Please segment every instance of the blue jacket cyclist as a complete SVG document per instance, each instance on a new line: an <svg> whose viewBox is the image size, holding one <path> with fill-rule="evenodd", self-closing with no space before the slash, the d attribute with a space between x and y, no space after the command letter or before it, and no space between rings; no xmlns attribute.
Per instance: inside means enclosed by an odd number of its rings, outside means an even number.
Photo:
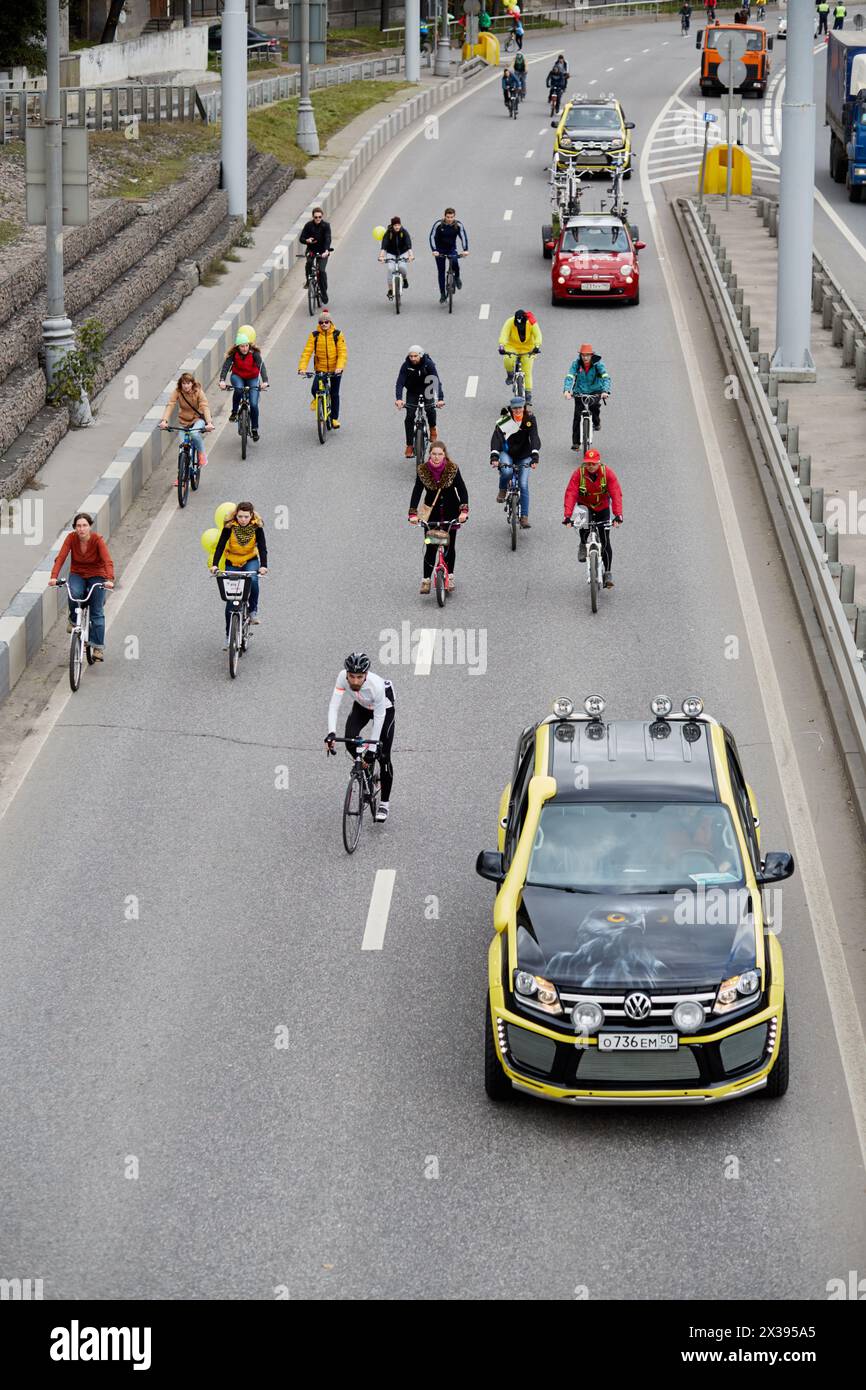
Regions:
<svg viewBox="0 0 866 1390"><path fill-rule="evenodd" d="M430 230L429 243L436 262L441 304L445 302L445 279L446 259L451 259L453 264L456 289L462 289L459 262L459 257L469 254L468 238L465 228L457 218L454 207L447 207L444 211L442 219L438 220Z"/></svg>
<svg viewBox="0 0 866 1390"><path fill-rule="evenodd" d="M571 363L563 383L563 395L575 399L572 448L577 450L580 446L580 426L581 406L580 397L591 397L592 425L597 432L601 429L600 410L600 397L607 398L611 391L611 380L601 356L594 353L591 343L585 343L580 346L578 357Z"/></svg>

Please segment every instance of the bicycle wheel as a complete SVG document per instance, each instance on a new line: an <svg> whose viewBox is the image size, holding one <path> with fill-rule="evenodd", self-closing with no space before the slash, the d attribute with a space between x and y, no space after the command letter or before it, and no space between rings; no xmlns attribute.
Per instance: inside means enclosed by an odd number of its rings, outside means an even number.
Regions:
<svg viewBox="0 0 866 1390"><path fill-rule="evenodd" d="M402 279L399 274L394 277L393 284L393 289L395 312L398 316L400 314L401 306Z"/></svg>
<svg viewBox="0 0 866 1390"><path fill-rule="evenodd" d="M511 534L511 550L515 551L517 547L518 521L518 509L516 496L512 494L509 505L509 519Z"/></svg>
<svg viewBox="0 0 866 1390"><path fill-rule="evenodd" d="M448 311L450 315L453 311L454 289L454 280L453 269L449 269L446 281L446 289L448 304Z"/></svg>
<svg viewBox="0 0 866 1390"><path fill-rule="evenodd" d="M187 450L183 448L180 453L178 459L177 484L177 492L178 504L181 509L185 507L189 493L189 478L190 468Z"/></svg>
<svg viewBox="0 0 866 1390"><path fill-rule="evenodd" d="M363 799L362 775L353 767L344 798L342 825L343 844L348 855L354 853L360 840L362 827Z"/></svg>
<svg viewBox="0 0 866 1390"><path fill-rule="evenodd" d="M84 648L86 659L88 666L95 664L95 657L93 653L93 646L88 642L84 644Z"/></svg>
<svg viewBox="0 0 866 1390"><path fill-rule="evenodd" d="M324 393L320 390L316 400L317 431L320 444L324 444L326 440L326 415Z"/></svg>
<svg viewBox="0 0 866 1390"><path fill-rule="evenodd" d="M371 773L366 775L366 781L367 791L366 798L370 811L371 816L374 822L378 806L379 796L379 783L376 777Z"/></svg>
<svg viewBox="0 0 866 1390"><path fill-rule="evenodd" d="M416 465L421 466L424 461L426 450L426 432L420 424L416 426L414 438L414 450Z"/></svg>
<svg viewBox="0 0 866 1390"><path fill-rule="evenodd" d="M69 653L69 676L70 686L73 693L77 691L80 684L83 661L83 643L81 630L76 628L71 635Z"/></svg>
<svg viewBox="0 0 866 1390"><path fill-rule="evenodd" d="M240 654L244 654L247 650L249 645L250 619L248 609L245 609L241 620L240 631L241 635L240 642Z"/></svg>
<svg viewBox="0 0 866 1390"><path fill-rule="evenodd" d="M308 313L311 317L316 313L319 299L317 281L315 276L311 273L307 286Z"/></svg>
<svg viewBox="0 0 866 1390"><path fill-rule="evenodd" d="M228 656L229 660L229 672L232 679L236 678L238 669L240 641L240 616L235 610L230 617L229 640Z"/></svg>
<svg viewBox="0 0 866 1390"><path fill-rule="evenodd" d="M591 416L587 414L582 416L581 425L581 446L582 454L586 452L591 446L592 442L592 425Z"/></svg>
<svg viewBox="0 0 866 1390"><path fill-rule="evenodd" d="M598 609L599 578L598 573L598 555L596 551L592 551L589 558L590 588L591 608L593 613L597 613Z"/></svg>
<svg viewBox="0 0 866 1390"><path fill-rule="evenodd" d="M247 447L249 428L249 417L247 409L242 408L238 424L241 443L241 454L242 460L246 460L247 454Z"/></svg>
<svg viewBox="0 0 866 1390"><path fill-rule="evenodd" d="M195 460L191 460L189 478L190 476L190 484L193 491L197 491L199 486L201 474L201 466Z"/></svg>
<svg viewBox="0 0 866 1390"><path fill-rule="evenodd" d="M525 377L522 369L518 368L514 371L513 380L513 395L522 397L525 396Z"/></svg>
<svg viewBox="0 0 866 1390"><path fill-rule="evenodd" d="M434 574L434 583L437 603L440 608L444 608L446 599L445 576L444 568L438 564Z"/></svg>

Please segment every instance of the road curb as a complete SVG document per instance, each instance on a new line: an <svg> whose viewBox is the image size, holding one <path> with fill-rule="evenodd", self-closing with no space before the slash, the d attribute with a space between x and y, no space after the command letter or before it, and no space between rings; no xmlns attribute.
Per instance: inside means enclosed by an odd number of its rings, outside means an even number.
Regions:
<svg viewBox="0 0 866 1390"><path fill-rule="evenodd" d="M124 516L168 450L177 447L170 434L163 434L157 427L174 381L154 401L76 510L93 514L95 529L108 539L116 532ZM7 699L67 604L62 592L48 586L50 571L67 531L65 527L0 616L0 704ZM294 269L297 241L309 210L302 214L178 368L194 372L207 389L214 381L239 325L259 315ZM463 64L458 74L407 99L368 131L312 200L330 216L337 209L368 165L388 143L432 109L453 98L473 76L487 67L482 59Z"/></svg>
<svg viewBox="0 0 866 1390"><path fill-rule="evenodd" d="M866 674L824 550L805 505L782 438L770 407L712 245L689 199L676 199L670 204L725 365L735 374L742 388L735 401L788 574L815 671L826 700L838 748L861 827L866 833Z"/></svg>

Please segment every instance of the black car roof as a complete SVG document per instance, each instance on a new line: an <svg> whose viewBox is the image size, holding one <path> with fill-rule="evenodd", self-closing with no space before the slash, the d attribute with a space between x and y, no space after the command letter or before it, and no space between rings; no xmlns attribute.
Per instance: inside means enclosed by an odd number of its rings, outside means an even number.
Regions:
<svg viewBox="0 0 866 1390"><path fill-rule="evenodd" d="M557 780L557 800L590 801L656 801L719 802L709 725L697 722L625 721L594 722L568 719L551 724L550 774Z"/></svg>

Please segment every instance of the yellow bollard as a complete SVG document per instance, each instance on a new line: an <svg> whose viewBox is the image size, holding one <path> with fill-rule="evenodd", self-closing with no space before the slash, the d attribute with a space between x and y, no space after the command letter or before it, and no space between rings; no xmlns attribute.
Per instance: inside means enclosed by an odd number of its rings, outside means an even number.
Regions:
<svg viewBox="0 0 866 1390"><path fill-rule="evenodd" d="M712 147L707 153L704 187L705 194L724 194L726 190L728 158L728 146L723 144ZM743 148L734 145L731 149L731 193L738 195L750 195L752 190L752 171L750 159Z"/></svg>

